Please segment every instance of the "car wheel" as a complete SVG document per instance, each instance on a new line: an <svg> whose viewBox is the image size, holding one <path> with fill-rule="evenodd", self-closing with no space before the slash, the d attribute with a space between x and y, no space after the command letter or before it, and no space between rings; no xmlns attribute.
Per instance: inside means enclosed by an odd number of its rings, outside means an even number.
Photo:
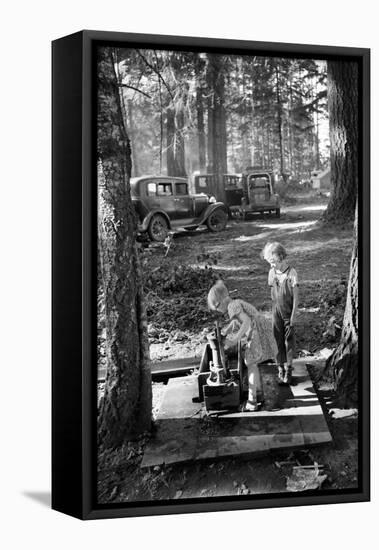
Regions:
<svg viewBox="0 0 379 550"><path fill-rule="evenodd" d="M275 213L276 217L280 218L280 208L277 208L275 211Z"/></svg>
<svg viewBox="0 0 379 550"><path fill-rule="evenodd" d="M148 233L151 240L155 242L163 242L168 235L169 227L167 220L160 214L156 214L152 216L150 223L148 227Z"/></svg>
<svg viewBox="0 0 379 550"><path fill-rule="evenodd" d="M218 232L224 230L226 226L227 222L228 216L226 212L220 208L214 210L207 219L206 222L208 229L213 232Z"/></svg>

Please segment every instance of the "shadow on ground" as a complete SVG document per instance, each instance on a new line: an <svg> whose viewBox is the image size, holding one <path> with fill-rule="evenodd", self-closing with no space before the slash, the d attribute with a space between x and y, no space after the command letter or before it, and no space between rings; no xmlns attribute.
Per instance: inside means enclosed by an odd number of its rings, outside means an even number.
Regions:
<svg viewBox="0 0 379 550"><path fill-rule="evenodd" d="M22 493L22 494L32 500L46 507L51 507L51 493L49 492L37 491L26 491Z"/></svg>

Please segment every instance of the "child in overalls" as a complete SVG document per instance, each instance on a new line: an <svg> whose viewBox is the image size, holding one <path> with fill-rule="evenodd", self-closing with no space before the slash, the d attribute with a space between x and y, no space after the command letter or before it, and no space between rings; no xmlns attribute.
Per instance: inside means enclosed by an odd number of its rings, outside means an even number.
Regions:
<svg viewBox="0 0 379 550"><path fill-rule="evenodd" d="M268 243L264 249L263 254L264 259L270 264L271 268L268 275L268 285L271 287L273 332L278 349L277 359L278 369L278 380L279 384L284 385L291 384L292 378L292 370L293 358L295 351L295 337L294 324L296 316L298 304L298 278L296 270L288 264L286 249L278 242Z"/></svg>
<svg viewBox="0 0 379 550"><path fill-rule="evenodd" d="M274 341L268 319L258 312L254 306L240 299L232 299L224 283L220 279L211 289L208 294L208 305L210 309L224 314L228 312L228 316L231 321L221 332L224 335L229 335L224 342L224 349L235 347L240 339L245 346L245 362L247 367L248 377L248 400L245 405L244 409L248 411L254 411L258 409L258 403L257 394L261 389L261 383L258 363L275 358L277 351L276 346Z"/></svg>

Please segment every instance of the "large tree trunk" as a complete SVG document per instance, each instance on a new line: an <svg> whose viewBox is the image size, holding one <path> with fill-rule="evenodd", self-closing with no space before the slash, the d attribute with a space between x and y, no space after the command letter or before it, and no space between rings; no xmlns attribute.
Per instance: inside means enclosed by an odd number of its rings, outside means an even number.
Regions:
<svg viewBox="0 0 379 550"><path fill-rule="evenodd" d="M198 143L198 148L199 168L200 172L204 173L206 169L206 141L204 119L204 115L203 96L202 89L199 84L196 89L196 101L197 121Z"/></svg>
<svg viewBox="0 0 379 550"><path fill-rule="evenodd" d="M326 371L332 375L334 382L334 386L341 405L344 407L357 404L358 398L357 390L358 372L358 249L357 226L357 206L354 227L354 241L350 268L350 272L345 311L340 344L329 359L326 365Z"/></svg>
<svg viewBox="0 0 379 550"><path fill-rule="evenodd" d="M333 187L332 195L327 209L324 215L324 220L333 223L342 223L353 220L355 204L357 195L358 177L358 66L356 62L334 61L328 61L328 100L331 154L331 179Z"/></svg>
<svg viewBox="0 0 379 550"><path fill-rule="evenodd" d="M205 60L196 54L194 66L195 67L196 89L196 111L197 125L198 145L198 149L199 171L202 173L206 172L206 136L204 116L204 96L203 89Z"/></svg>
<svg viewBox="0 0 379 550"><path fill-rule="evenodd" d="M207 95L207 173L210 174L213 172L213 164L214 166L213 159L213 93L211 92L209 78L209 73L207 69L207 82L208 86Z"/></svg>
<svg viewBox="0 0 379 550"><path fill-rule="evenodd" d="M127 102L127 112L129 123L128 133L129 133L131 143L133 144L136 140L135 139L136 130L134 122L133 105L130 99ZM132 161L132 165L133 175L136 176L140 175L139 165L138 162L138 157L135 150L135 148L133 145L131 149Z"/></svg>
<svg viewBox="0 0 379 550"><path fill-rule="evenodd" d="M104 397L101 401L98 422L98 443L107 447L113 447L149 428L151 419L151 378L145 314L139 261L135 238L135 216L130 195L129 179L131 167L129 142L123 123L112 50L108 48L100 48L98 62L98 106L97 117L98 136L97 140L98 154L99 210L98 216L101 283L104 289L107 368Z"/></svg>
<svg viewBox="0 0 379 550"><path fill-rule="evenodd" d="M223 174L227 173L227 157L226 134L225 94L225 83L221 55L209 54L208 57L207 78L211 99L208 112L208 136L212 135L212 165L208 165L209 171L215 175L215 187L214 194L218 200L225 201L225 192L223 182ZM211 158L208 157L208 163Z"/></svg>
<svg viewBox="0 0 379 550"><path fill-rule="evenodd" d="M284 182L286 183L287 179L287 175L285 171L284 161L283 138L283 111L281 95L280 87L279 74L279 69L277 63L275 67L276 83L276 98L277 120L279 146L280 172Z"/></svg>
<svg viewBox="0 0 379 550"><path fill-rule="evenodd" d="M167 174L171 176L186 177L185 162L185 155L183 134L184 126L184 115L182 111L176 114L174 106L167 109L167 120L166 124L167 134Z"/></svg>
<svg viewBox="0 0 379 550"><path fill-rule="evenodd" d="M184 125L185 125L184 113L185 95L184 87L180 86L175 93L170 91L169 104L166 111L167 121L166 133L167 141L167 174L170 176L186 177L185 160ZM183 56L178 52L173 52L170 55L170 67L172 73L167 80L170 82L170 90L174 90L177 86L181 78L182 66L184 62Z"/></svg>

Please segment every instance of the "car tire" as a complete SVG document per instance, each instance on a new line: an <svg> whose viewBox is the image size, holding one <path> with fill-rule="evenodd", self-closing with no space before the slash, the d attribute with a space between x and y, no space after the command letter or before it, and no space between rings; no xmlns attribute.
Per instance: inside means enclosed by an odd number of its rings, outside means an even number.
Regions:
<svg viewBox="0 0 379 550"><path fill-rule="evenodd" d="M227 223L228 217L227 213L221 208L217 208L209 215L206 221L206 224L209 230L213 232L219 232L225 229Z"/></svg>
<svg viewBox="0 0 379 550"><path fill-rule="evenodd" d="M169 229L169 225L166 219L163 215L159 214L154 214L151 219L148 228L148 233L151 241L156 242L164 242L164 241L168 235Z"/></svg>
<svg viewBox="0 0 379 550"><path fill-rule="evenodd" d="M278 218L280 218L280 208L277 208L275 211L275 216Z"/></svg>

